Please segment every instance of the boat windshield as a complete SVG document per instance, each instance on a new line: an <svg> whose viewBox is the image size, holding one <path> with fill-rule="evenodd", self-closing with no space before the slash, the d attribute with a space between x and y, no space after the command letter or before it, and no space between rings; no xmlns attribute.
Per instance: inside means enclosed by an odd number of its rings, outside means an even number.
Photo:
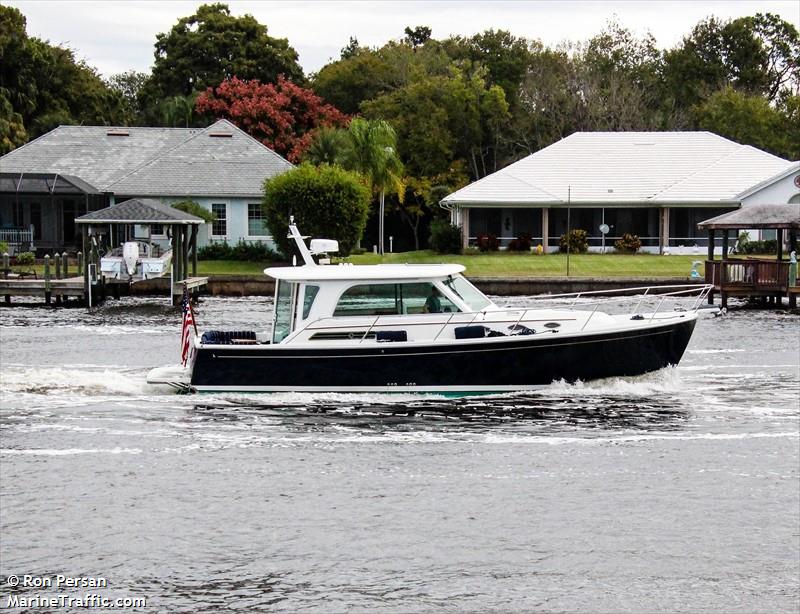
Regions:
<svg viewBox="0 0 800 614"><path fill-rule="evenodd" d="M273 322L273 328L272 343L276 344L279 343L291 333L292 327L293 295L294 285L282 280L278 282L275 299L275 308Z"/></svg>
<svg viewBox="0 0 800 614"><path fill-rule="evenodd" d="M450 277L444 281L445 285L456 294L474 311L479 311L492 305L491 301L474 286L462 276L459 275L455 277Z"/></svg>

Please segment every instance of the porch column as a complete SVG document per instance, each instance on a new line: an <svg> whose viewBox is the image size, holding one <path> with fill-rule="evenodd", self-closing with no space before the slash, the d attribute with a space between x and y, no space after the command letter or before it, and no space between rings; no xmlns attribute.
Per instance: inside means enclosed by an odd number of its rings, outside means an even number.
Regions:
<svg viewBox="0 0 800 614"><path fill-rule="evenodd" d="M782 260L783 250L783 229L779 227L776 231L776 255L779 262Z"/></svg>
<svg viewBox="0 0 800 614"><path fill-rule="evenodd" d="M465 249L469 246L469 209L461 207L459 209L460 215L460 219L462 234L462 248Z"/></svg>
<svg viewBox="0 0 800 614"><path fill-rule="evenodd" d="M198 258L197 253L197 241L198 225L194 224L191 228L191 238L190 242L192 254L192 276L197 276L197 262Z"/></svg>
<svg viewBox="0 0 800 614"><path fill-rule="evenodd" d="M660 211L659 247L659 253L663 255L665 251L669 249L669 241L670 209L667 207L662 207Z"/></svg>
<svg viewBox="0 0 800 614"><path fill-rule="evenodd" d="M708 228L708 235L707 259L710 263L706 263L705 268L706 269L705 282L714 285L718 282L714 277L714 269L713 264L710 264L714 259L715 230ZM707 301L709 305L714 305L714 292L712 287L707 296Z"/></svg>
<svg viewBox="0 0 800 614"><path fill-rule="evenodd" d="M90 282L89 277L89 249L88 228L88 224L81 224L83 259L83 271L79 272L82 274L84 281L84 300L87 307L89 303L89 286Z"/></svg>
<svg viewBox="0 0 800 614"><path fill-rule="evenodd" d="M543 253L547 254L548 243L549 245L549 208L543 206L541 216L542 214L542 241Z"/></svg>

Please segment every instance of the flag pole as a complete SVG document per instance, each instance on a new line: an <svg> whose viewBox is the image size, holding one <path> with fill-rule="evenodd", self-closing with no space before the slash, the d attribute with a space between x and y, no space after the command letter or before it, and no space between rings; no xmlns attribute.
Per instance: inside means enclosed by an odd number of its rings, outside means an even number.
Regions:
<svg viewBox="0 0 800 614"><path fill-rule="evenodd" d="M568 278L570 274L570 217L571 195L571 186L568 186L567 218L567 233L566 237L567 249L567 272L566 274Z"/></svg>

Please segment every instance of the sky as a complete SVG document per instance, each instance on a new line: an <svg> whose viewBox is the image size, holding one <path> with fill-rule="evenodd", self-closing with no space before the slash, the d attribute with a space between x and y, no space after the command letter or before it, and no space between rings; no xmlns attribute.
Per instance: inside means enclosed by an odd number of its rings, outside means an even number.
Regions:
<svg viewBox="0 0 800 614"><path fill-rule="evenodd" d="M724 19L767 12L775 13L800 28L800 2L796 0L649 0L588 0L446 1L265 1L227 1L233 15L251 14L267 27L270 36L286 38L299 54L299 61L306 74L313 73L336 57L352 35L364 46L380 46L389 40L403 38L405 26L429 26L434 38L442 39L452 35L470 36L488 29L505 29L517 36L539 40L551 47L565 41L585 40L598 33L610 19L615 19L638 35L653 34L659 47L667 49L678 44L697 22L711 15ZM91 1L3 0L5 4L20 9L27 19L27 33L73 49L78 57L107 77L130 69L148 73L153 63L153 48L157 34L168 31L180 17L192 15L202 2L169 0L132 1L118 0Z"/></svg>

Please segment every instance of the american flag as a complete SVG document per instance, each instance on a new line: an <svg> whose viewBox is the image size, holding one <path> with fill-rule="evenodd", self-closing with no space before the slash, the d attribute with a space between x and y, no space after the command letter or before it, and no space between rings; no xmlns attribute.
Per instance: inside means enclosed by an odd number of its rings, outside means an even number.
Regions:
<svg viewBox="0 0 800 614"><path fill-rule="evenodd" d="M181 358L182 366L186 366L187 362L191 355L193 347L192 338L196 326L194 320L190 297L186 286L184 284L184 289L182 301L183 322L181 340Z"/></svg>

